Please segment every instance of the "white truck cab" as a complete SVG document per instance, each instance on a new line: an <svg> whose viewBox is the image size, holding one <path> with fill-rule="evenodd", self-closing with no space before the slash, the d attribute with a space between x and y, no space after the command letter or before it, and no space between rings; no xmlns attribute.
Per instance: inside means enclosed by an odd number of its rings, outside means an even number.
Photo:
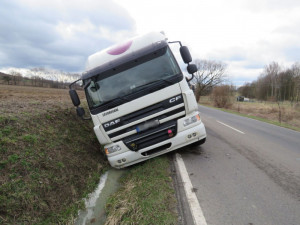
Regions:
<svg viewBox="0 0 300 225"><path fill-rule="evenodd" d="M206 133L204 125L201 120L196 100L170 48L168 43L166 37L161 33L153 32L145 35L136 37L121 44L98 52L90 56L87 61L87 67L81 78L89 107L90 114L94 124L94 131L99 141L104 147L109 162L112 167L121 168L155 157L193 143L203 144L206 139ZM190 75L197 71L195 64L189 64L192 60L188 50L185 46L181 46L180 52L184 62L188 64L187 69ZM84 110L79 106L80 102L76 91L71 88L76 81L71 84L69 93L74 104L77 108L77 114L84 118Z"/></svg>

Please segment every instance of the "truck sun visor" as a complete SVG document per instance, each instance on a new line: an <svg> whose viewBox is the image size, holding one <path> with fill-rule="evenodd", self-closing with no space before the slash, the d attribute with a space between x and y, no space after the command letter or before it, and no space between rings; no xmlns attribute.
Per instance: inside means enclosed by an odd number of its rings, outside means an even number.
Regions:
<svg viewBox="0 0 300 225"><path fill-rule="evenodd" d="M123 55L125 56L118 57L118 58L93 69L86 72L82 75L81 79L87 79L100 74L106 71L114 68L132 60L134 60L143 56L151 53L156 51L157 50L165 47L168 45L166 41L161 41L154 43L136 51L131 51L133 52ZM117 52L117 50L116 49L113 53ZM120 51L123 49L119 50Z"/></svg>

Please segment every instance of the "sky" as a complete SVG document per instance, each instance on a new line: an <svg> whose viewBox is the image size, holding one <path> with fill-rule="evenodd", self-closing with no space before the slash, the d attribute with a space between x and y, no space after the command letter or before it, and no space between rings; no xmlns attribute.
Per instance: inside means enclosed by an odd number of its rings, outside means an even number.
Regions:
<svg viewBox="0 0 300 225"><path fill-rule="evenodd" d="M292 0L187 0L183 1L157 0L145 1L139 0L54 0L50 1L42 0L0 0L0 68L15 67L22 68L45 67L71 72L84 72L86 59L89 55L118 42L121 42L133 36L153 31L164 31L170 41L177 40L188 46L194 59L206 59L220 61L227 64L227 74L229 79L233 84L238 85L253 81L262 73L264 66L274 61L279 63L285 69L300 60L300 0Z"/></svg>

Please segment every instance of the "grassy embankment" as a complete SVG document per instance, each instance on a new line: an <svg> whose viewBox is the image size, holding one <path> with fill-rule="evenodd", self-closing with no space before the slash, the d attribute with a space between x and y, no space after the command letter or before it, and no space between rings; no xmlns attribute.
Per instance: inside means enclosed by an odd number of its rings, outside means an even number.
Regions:
<svg viewBox="0 0 300 225"><path fill-rule="evenodd" d="M221 110L232 113L258 120L280 126L298 131L300 131L300 103L296 103L292 104L290 102L286 102L280 103L280 109L276 102L261 102L257 101L253 102L237 102L235 99L237 98L232 98L228 108L221 108ZM212 99L208 96L201 96L199 103L207 106L214 107L214 103ZM281 122L279 122L279 116L281 116Z"/></svg>
<svg viewBox="0 0 300 225"><path fill-rule="evenodd" d="M0 85L0 224L69 224L77 213L78 209L84 206L82 198L93 191L99 180L99 175L108 166L100 150L100 146L92 130L92 121L83 121L78 118L72 105L67 90Z"/></svg>
<svg viewBox="0 0 300 225"><path fill-rule="evenodd" d="M11 86L0 85L0 224L72 224L72 219L77 213L78 209L84 207L81 199L94 190L99 178L99 174L106 168L107 164L100 150L100 146L92 130L92 122L79 120L69 98L67 90ZM162 156L128 168L121 182L122 186L119 191L112 196L107 204L107 224L177 224L176 201L170 175L169 162L167 156Z"/></svg>

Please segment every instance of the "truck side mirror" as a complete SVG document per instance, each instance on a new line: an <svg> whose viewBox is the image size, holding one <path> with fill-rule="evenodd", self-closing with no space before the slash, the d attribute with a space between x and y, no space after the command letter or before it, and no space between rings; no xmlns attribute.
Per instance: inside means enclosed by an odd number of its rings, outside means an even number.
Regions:
<svg viewBox="0 0 300 225"><path fill-rule="evenodd" d="M77 90L74 90L70 89L69 92L70 97L74 105L75 107L76 105L76 107L80 105L80 100L76 91Z"/></svg>
<svg viewBox="0 0 300 225"><path fill-rule="evenodd" d="M181 46L180 49L180 53L183 60L186 64L190 63L192 60L192 59L191 55L187 46Z"/></svg>
<svg viewBox="0 0 300 225"><path fill-rule="evenodd" d="M190 64L187 66L187 70L189 74L192 74L198 71L197 66L194 64Z"/></svg>
<svg viewBox="0 0 300 225"><path fill-rule="evenodd" d="M83 118L83 117L85 114L85 110L83 108L79 107L77 107L76 110L78 116L82 118Z"/></svg>

